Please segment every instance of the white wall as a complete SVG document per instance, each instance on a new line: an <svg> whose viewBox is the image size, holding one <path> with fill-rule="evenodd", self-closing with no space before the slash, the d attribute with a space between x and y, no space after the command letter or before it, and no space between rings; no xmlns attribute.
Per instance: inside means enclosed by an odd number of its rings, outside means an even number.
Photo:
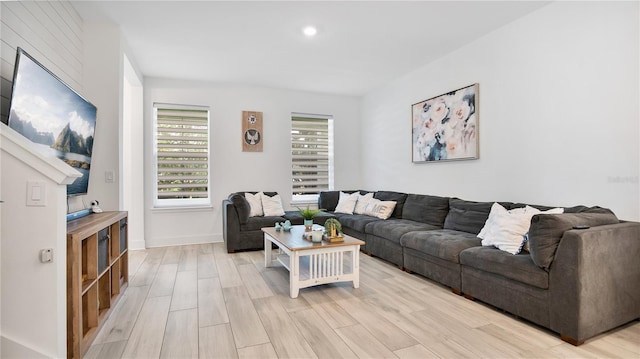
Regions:
<svg viewBox="0 0 640 359"><path fill-rule="evenodd" d="M65 185L57 189L51 181L47 181L48 206L44 207L25 207L26 181L41 178L36 171L24 167L14 158L3 154L0 170L3 179L1 189L3 204L0 245L2 256L2 299L0 304L2 315L1 327L2 357L35 357L41 355L52 357L66 357L66 223L64 218L66 197ZM17 46L21 47L76 90L83 95L82 62L82 20L68 2L0 2L0 28L0 116L4 120L8 114L10 92ZM54 248L57 261L51 264L38 263L38 251L44 248Z"/></svg>
<svg viewBox="0 0 640 359"><path fill-rule="evenodd" d="M87 22L84 26L84 51L83 55L84 67L83 75L86 96L96 105L97 109L96 131L94 145L91 174L87 202L96 199L100 202L100 207L104 210L120 210L120 136L120 128L122 112L123 62L121 33L119 28L111 24ZM107 171L113 172L113 182L107 182L105 176Z"/></svg>
<svg viewBox="0 0 640 359"><path fill-rule="evenodd" d="M611 208L621 219L640 220L639 187L639 55L638 2L556 2L513 22L363 97L362 126L363 187L449 196L482 201L504 200L550 205L598 205ZM473 83L479 83L479 113L480 159L473 161L415 164L411 163L411 104L424 100Z"/></svg>
<svg viewBox="0 0 640 359"><path fill-rule="evenodd" d="M290 112L326 114L334 116L335 146L335 188L359 188L362 182L360 176L360 99L353 97L339 96L237 85L145 78L144 104L145 108L145 209L145 234L148 247L222 240L222 220L221 201L233 192L258 190L275 191L281 194L285 209L294 209L290 204L291 197L290 146ZM153 169L152 162L152 138L153 102L210 106L211 119L211 145L212 199L213 209L197 210L152 210ZM264 152L242 152L241 139L241 114L243 110L263 111Z"/></svg>
<svg viewBox="0 0 640 359"><path fill-rule="evenodd" d="M121 156L121 189L120 193L121 199L121 208L128 211L128 241L130 249L145 249L144 228L144 154L143 97L143 87L139 77L127 56L124 56L123 106L123 114L121 130L122 134Z"/></svg>
<svg viewBox="0 0 640 359"><path fill-rule="evenodd" d="M2 171L2 188L0 195L4 201L1 231L2 237L2 261L1 265L2 285L1 309L2 313L2 357L20 357L24 354L32 355L36 353L49 357L66 357L66 185L60 185L40 173L37 169L24 165L22 161L6 153L4 147L1 155ZM46 207L29 207L25 206L27 194L27 181L43 181L45 186ZM53 263L39 263L39 251L46 248L53 248L55 259Z"/></svg>

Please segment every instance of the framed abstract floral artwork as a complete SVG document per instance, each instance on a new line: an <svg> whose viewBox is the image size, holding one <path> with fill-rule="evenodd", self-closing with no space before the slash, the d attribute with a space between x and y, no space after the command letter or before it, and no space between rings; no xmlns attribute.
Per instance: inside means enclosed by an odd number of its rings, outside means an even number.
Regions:
<svg viewBox="0 0 640 359"><path fill-rule="evenodd" d="M478 159L479 155L478 114L478 96L479 84L474 84L412 105L412 162L427 162L474 159Z"/></svg>

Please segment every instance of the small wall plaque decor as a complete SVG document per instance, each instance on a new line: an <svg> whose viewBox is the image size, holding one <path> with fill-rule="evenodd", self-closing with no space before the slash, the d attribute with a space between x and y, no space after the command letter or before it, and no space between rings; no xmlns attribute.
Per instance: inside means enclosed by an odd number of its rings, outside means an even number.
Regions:
<svg viewBox="0 0 640 359"><path fill-rule="evenodd" d="M248 111L242 111L242 146L243 152L262 152L263 148L263 139L262 112Z"/></svg>
<svg viewBox="0 0 640 359"><path fill-rule="evenodd" d="M474 159L479 158L478 114L478 96L479 84L474 84L412 105L412 162L427 162Z"/></svg>

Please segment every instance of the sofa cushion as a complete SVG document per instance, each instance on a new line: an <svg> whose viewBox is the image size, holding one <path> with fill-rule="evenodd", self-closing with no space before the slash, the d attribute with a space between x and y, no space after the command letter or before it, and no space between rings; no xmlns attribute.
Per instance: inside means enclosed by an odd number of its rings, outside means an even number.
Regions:
<svg viewBox="0 0 640 359"><path fill-rule="evenodd" d="M335 211L335 209L338 203L340 195L340 192L349 193L357 192L355 189L350 191L323 191L319 193L318 200L318 208L331 212Z"/></svg>
<svg viewBox="0 0 640 359"><path fill-rule="evenodd" d="M513 255L492 247L474 247L463 250L460 254L460 262L462 265L472 267L482 271L491 273L523 283L543 289L548 289L549 285L548 272L542 269L535 264L528 253Z"/></svg>
<svg viewBox="0 0 640 359"><path fill-rule="evenodd" d="M402 193L390 191L379 191L374 194L374 198L383 201L395 201L396 205L392 215L392 217L397 218L402 218L403 207L407 197L407 193Z"/></svg>
<svg viewBox="0 0 640 359"><path fill-rule="evenodd" d="M240 225L241 231L248 231L259 230L264 227L273 227L276 222L284 222L285 218L278 216L263 216L261 217L250 217L246 223Z"/></svg>
<svg viewBox="0 0 640 359"><path fill-rule="evenodd" d="M543 214L535 215L532 219L528 238L530 250L530 254L535 264L548 271L551 265L561 239L565 231L573 229L576 226L595 226L618 223L620 221L611 213L567 213L563 214Z"/></svg>
<svg viewBox="0 0 640 359"><path fill-rule="evenodd" d="M455 263L460 263L459 258L460 252L470 247L480 246L480 241L475 234L446 229L441 230L423 231L411 232L404 234L400 240L400 244L405 247L442 259Z"/></svg>
<svg viewBox="0 0 640 359"><path fill-rule="evenodd" d="M375 217L370 216L366 215L359 215L355 214L353 215L344 215L338 216L338 219L341 223L343 227L348 227L358 232L365 233L365 226L369 223L376 221L382 221Z"/></svg>
<svg viewBox="0 0 640 359"><path fill-rule="evenodd" d="M245 197L239 194L236 193L229 195L229 199L233 204L236 209L238 216L239 224L246 224L250 214L250 206Z"/></svg>
<svg viewBox="0 0 640 359"><path fill-rule="evenodd" d="M408 194L402 211L402 218L416 221L428 224L442 228L449 209L449 198L436 196L413 194Z"/></svg>
<svg viewBox="0 0 640 359"><path fill-rule="evenodd" d="M371 234L383 238L387 239L396 243L400 243L400 238L406 233L414 231L423 231L439 229L439 227L424 223L405 219L389 219L389 220L373 222L367 225L365 229L367 234Z"/></svg>
<svg viewBox="0 0 640 359"><path fill-rule="evenodd" d="M304 223L304 219L297 209L296 211L286 211L283 217L289 220L294 225L301 225ZM337 216L331 213L326 212L322 211L313 217L313 223L323 225L323 227L327 219L332 218L336 218Z"/></svg>
<svg viewBox="0 0 640 359"><path fill-rule="evenodd" d="M456 198L449 198L449 212L444 223L444 228L447 229L462 231L476 235L480 232L488 218L491 208L494 202L476 202L463 200ZM498 202L507 209L511 209L511 203Z"/></svg>

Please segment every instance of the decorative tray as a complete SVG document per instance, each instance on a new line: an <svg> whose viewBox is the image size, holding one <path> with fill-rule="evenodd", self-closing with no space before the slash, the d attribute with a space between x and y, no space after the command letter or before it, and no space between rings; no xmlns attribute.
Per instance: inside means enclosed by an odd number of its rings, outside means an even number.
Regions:
<svg viewBox="0 0 640 359"><path fill-rule="evenodd" d="M332 243L338 242L342 242L344 241L344 237L342 236L337 236L333 237L327 236L326 234L324 235L323 236L323 240Z"/></svg>

